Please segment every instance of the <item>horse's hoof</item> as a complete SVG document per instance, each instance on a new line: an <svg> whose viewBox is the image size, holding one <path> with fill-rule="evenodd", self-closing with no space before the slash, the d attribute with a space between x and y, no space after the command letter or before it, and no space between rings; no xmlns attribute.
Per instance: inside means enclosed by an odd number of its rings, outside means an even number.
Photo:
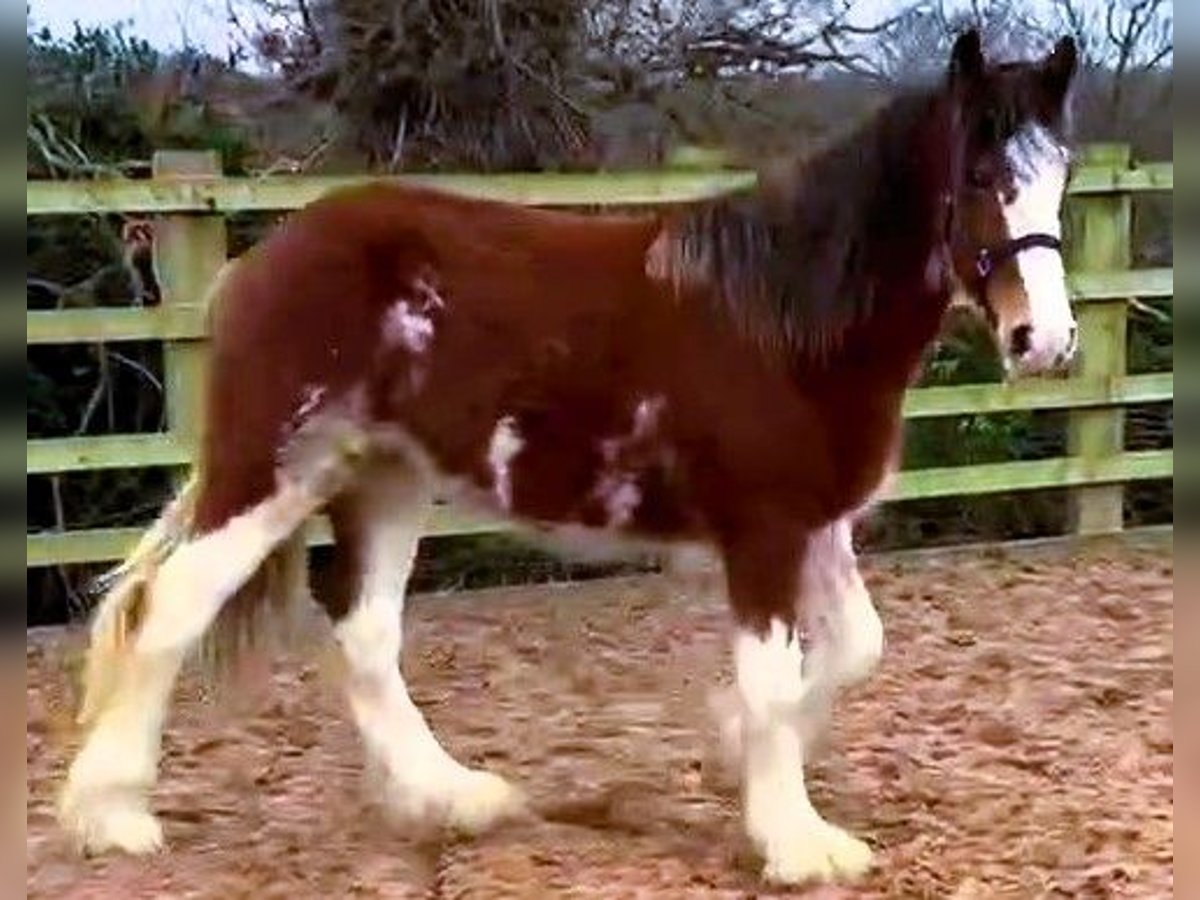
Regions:
<svg viewBox="0 0 1200 900"><path fill-rule="evenodd" d="M165 844L160 823L148 810L128 801L97 801L90 810L75 804L64 804L60 817L65 828L73 837L80 852L86 855L98 855L116 852L132 855L146 855L160 851Z"/></svg>
<svg viewBox="0 0 1200 900"><path fill-rule="evenodd" d="M483 833L501 821L517 818L527 814L529 806L524 793L501 777L483 770L460 769L445 774L429 783L437 787L398 783L394 781L387 783L385 812L393 826L429 836L445 831L462 836L473 836Z"/></svg>
<svg viewBox="0 0 1200 900"><path fill-rule="evenodd" d="M871 867L873 853L868 845L837 826L822 822L819 827L794 829L780 842L773 842L766 848L763 878L768 882L785 885L855 880L864 875Z"/></svg>
<svg viewBox="0 0 1200 900"><path fill-rule="evenodd" d="M530 807L525 793L500 776L485 771L471 770L454 790L446 811L445 825L453 832L473 836L488 830L499 822L515 819L525 815Z"/></svg>

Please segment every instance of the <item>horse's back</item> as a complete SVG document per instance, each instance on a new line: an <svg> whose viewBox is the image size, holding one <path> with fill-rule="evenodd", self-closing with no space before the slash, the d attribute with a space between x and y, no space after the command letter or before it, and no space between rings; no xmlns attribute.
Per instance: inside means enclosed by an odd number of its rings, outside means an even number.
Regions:
<svg viewBox="0 0 1200 900"><path fill-rule="evenodd" d="M320 412L330 411L413 438L442 472L490 491L505 511L536 519L612 526L619 523L665 535L695 529L705 507L736 495L759 495L815 518L843 492L833 484L830 421L808 389L768 361L697 298L676 295L646 273L647 253L658 231L653 217L594 217L463 198L419 188L373 185L338 192L297 213L238 263L214 327L213 416L223 435L207 442L209 456L227 459L229 471L255 471L259 491L273 478L280 443Z"/></svg>
<svg viewBox="0 0 1200 900"><path fill-rule="evenodd" d="M337 404L354 417L401 426L422 440L446 468L464 471L479 467L479 452L507 407L540 408L545 422L565 440L572 430L562 414L570 408L572 421L587 409L595 421L622 416L621 373L631 378L646 355L644 335L655 303L643 270L644 249L653 236L653 220L646 217L593 217L466 198L420 188L375 183L335 192L296 212L231 266L214 299L206 461L215 481L238 482L239 505L270 487L280 443L304 420Z"/></svg>

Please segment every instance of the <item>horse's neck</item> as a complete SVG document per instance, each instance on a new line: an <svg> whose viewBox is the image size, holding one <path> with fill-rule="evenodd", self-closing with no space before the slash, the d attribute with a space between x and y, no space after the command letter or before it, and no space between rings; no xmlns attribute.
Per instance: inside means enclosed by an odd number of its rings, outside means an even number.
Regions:
<svg viewBox="0 0 1200 900"><path fill-rule="evenodd" d="M881 378L907 383L916 373L925 350L935 338L950 297L950 255L946 245L953 171L953 137L947 132L941 111L933 100L918 98L905 102L922 112L921 117L906 115L879 122L863 142L890 142L894 148L884 162L861 173L847 172L844 167L854 163L855 154L838 153L803 174L807 182L826 180L847 185L847 195L833 200L821 187L800 188L801 198L810 190L822 200L807 216L804 252L815 259L837 259L841 267L829 272L842 282L835 288L835 296L862 298L846 305L851 318L842 324L831 363L862 368ZM858 203L858 210L847 215L861 227L853 251L858 259L852 262L835 229L817 225L824 216L838 216L837 203ZM801 282L800 289L814 287Z"/></svg>
<svg viewBox="0 0 1200 900"><path fill-rule="evenodd" d="M836 384L847 375L864 390L879 395L901 395L919 374L925 354L938 335L950 298L950 289L936 284L915 282L909 286L902 283L891 285L874 303L866 316L845 331L824 358L800 361L800 377L811 382L814 375Z"/></svg>

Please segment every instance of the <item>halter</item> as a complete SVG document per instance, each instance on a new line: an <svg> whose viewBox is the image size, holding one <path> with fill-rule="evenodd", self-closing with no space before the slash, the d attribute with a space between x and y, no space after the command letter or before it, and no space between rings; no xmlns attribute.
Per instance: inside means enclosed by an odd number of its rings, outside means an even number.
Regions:
<svg viewBox="0 0 1200 900"><path fill-rule="evenodd" d="M1044 248L1061 252L1062 244L1060 239L1047 233L1036 232L1003 242L991 248L985 247L979 250L975 260L976 270L980 280L980 288L984 287L999 266L1023 252L1035 248Z"/></svg>

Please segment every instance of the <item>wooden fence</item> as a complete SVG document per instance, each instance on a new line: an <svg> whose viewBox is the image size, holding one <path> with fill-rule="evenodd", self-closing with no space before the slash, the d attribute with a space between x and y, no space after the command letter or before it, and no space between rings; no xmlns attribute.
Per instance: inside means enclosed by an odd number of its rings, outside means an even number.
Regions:
<svg viewBox="0 0 1200 900"><path fill-rule="evenodd" d="M1173 400L1173 372L1129 375L1125 364L1129 300L1173 297L1173 269L1130 269L1133 192L1173 190L1171 163L1133 164L1124 145L1090 145L1069 187L1074 239L1067 250L1070 283L1080 328L1083 362L1070 379L912 389L904 410L908 419L1038 409L1069 409L1069 455L1059 458L903 471L895 483L890 499L935 498L1057 487L1072 489L1074 530L1083 535L1121 530L1123 487L1128 482L1174 477L1172 450L1124 451L1124 405ZM362 178L308 177L224 178L214 153L169 151L156 154L152 179L27 183L27 215L126 213L155 214L155 264L161 284L162 306L27 311L27 345L163 340L168 429L162 433L29 440L27 446L27 475L95 470L185 466L190 460L200 418L199 397L205 352L204 291L227 256L225 213L295 209L330 189ZM702 198L751 183L754 175L735 171L666 171L652 173L463 175L407 176L403 178L455 191L537 205L642 205ZM134 527L27 534L27 567L112 560L121 557L141 532ZM431 523L432 534L458 534L496 529L499 523L468 518L445 506ZM328 540L328 529L318 520L312 530L313 541Z"/></svg>

